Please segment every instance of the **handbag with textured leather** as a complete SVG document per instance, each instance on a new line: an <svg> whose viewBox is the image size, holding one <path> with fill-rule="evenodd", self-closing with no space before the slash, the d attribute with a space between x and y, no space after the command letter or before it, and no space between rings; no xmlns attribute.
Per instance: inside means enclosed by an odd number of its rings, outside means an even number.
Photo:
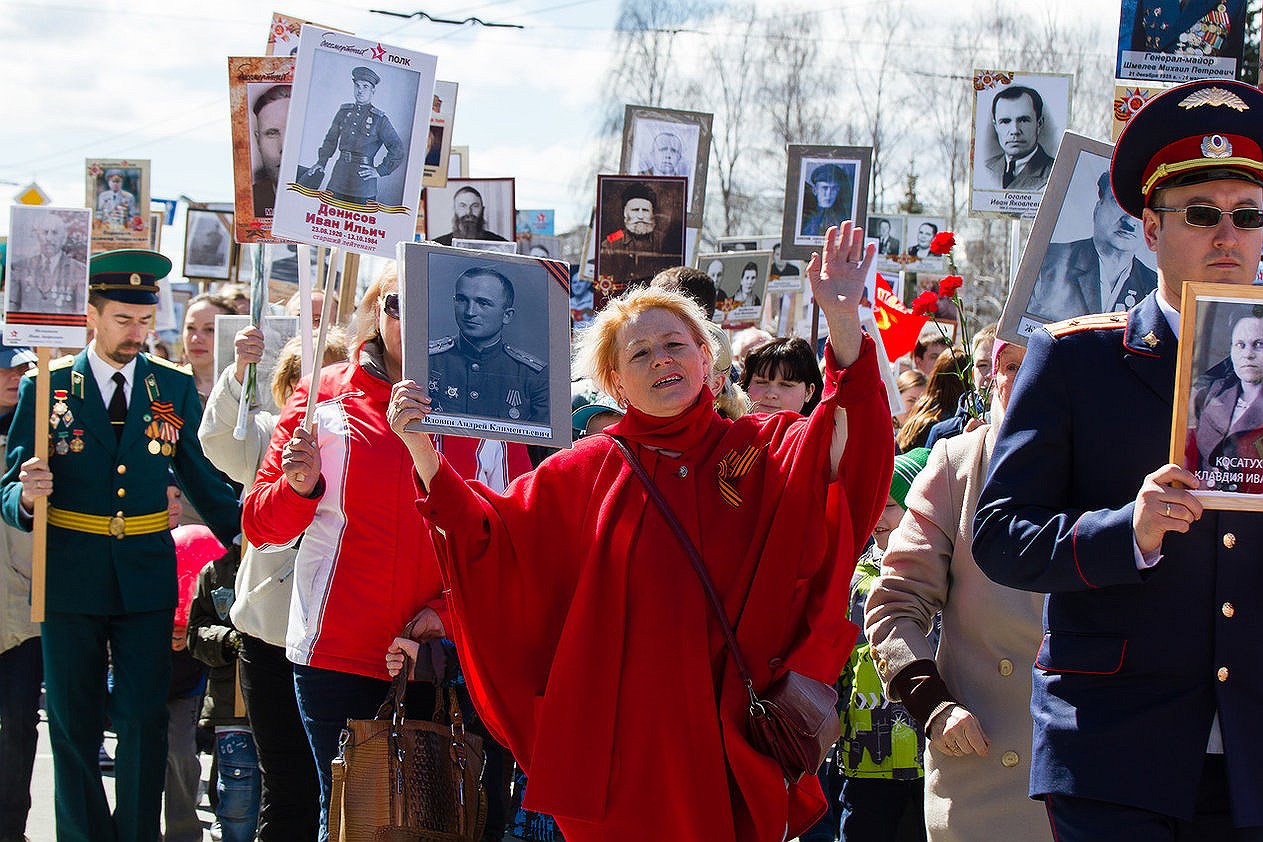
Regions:
<svg viewBox="0 0 1263 842"><path fill-rule="evenodd" d="M437 682L434 721L405 719L403 710L407 679L412 673L412 661L405 656L405 666L394 680L384 703L372 720L349 720L342 734L339 755L332 763L332 788L328 820L330 842L480 842L487 816L487 799L482 780L484 758L481 737L466 733L454 688Z"/></svg>
<svg viewBox="0 0 1263 842"><path fill-rule="evenodd" d="M780 677L761 696L755 692L752 679L737 642L735 633L698 551L666 501L625 440L617 436L611 436L661 512L688 556L716 616L737 669L749 695L750 740L757 749L777 762L787 780L794 783L807 774L815 774L841 735L840 722L836 707L838 696L833 686L791 670Z"/></svg>

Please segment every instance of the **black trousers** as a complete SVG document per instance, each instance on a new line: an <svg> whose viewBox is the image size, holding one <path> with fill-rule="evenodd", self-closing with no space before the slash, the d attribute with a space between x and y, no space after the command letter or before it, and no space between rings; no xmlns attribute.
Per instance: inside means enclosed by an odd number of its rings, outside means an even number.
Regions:
<svg viewBox="0 0 1263 842"><path fill-rule="evenodd" d="M314 759L297 707L291 663L282 648L243 634L239 658L242 692L258 752L261 788L258 836L259 842L285 842L316 839L319 820L319 787Z"/></svg>

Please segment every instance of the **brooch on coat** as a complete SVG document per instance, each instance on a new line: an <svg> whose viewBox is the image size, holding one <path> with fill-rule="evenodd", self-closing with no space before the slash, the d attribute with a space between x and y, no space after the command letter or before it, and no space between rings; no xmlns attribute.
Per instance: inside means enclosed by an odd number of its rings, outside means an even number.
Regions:
<svg viewBox="0 0 1263 842"><path fill-rule="evenodd" d="M749 445L740 455L734 450L730 451L717 465L718 481L721 497L734 508L739 508L742 502L742 497L733 484L737 480L749 472L758 454L758 448Z"/></svg>

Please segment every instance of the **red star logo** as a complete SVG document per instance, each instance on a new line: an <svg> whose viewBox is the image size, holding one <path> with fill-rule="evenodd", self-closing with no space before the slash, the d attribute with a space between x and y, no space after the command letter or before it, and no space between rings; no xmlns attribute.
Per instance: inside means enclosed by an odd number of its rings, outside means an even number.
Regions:
<svg viewBox="0 0 1263 842"><path fill-rule="evenodd" d="M386 51L379 42L378 45L371 50L373 60L382 61Z"/></svg>

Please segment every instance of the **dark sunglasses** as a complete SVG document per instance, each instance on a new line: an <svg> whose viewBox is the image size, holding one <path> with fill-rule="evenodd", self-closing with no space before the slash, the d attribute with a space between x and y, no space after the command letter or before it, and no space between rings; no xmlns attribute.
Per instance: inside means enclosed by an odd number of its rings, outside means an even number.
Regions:
<svg viewBox="0 0 1263 842"><path fill-rule="evenodd" d="M393 292L383 296L382 303L383 312L389 317L396 320L400 319L399 300L399 294Z"/></svg>
<svg viewBox="0 0 1263 842"><path fill-rule="evenodd" d="M1243 230L1251 230L1263 227L1263 209L1246 207L1225 211L1211 205L1191 205L1185 208L1168 208L1154 207L1153 211L1185 214L1186 222L1191 226L1203 228L1212 228L1219 225L1222 215L1226 213L1231 217L1235 228Z"/></svg>

